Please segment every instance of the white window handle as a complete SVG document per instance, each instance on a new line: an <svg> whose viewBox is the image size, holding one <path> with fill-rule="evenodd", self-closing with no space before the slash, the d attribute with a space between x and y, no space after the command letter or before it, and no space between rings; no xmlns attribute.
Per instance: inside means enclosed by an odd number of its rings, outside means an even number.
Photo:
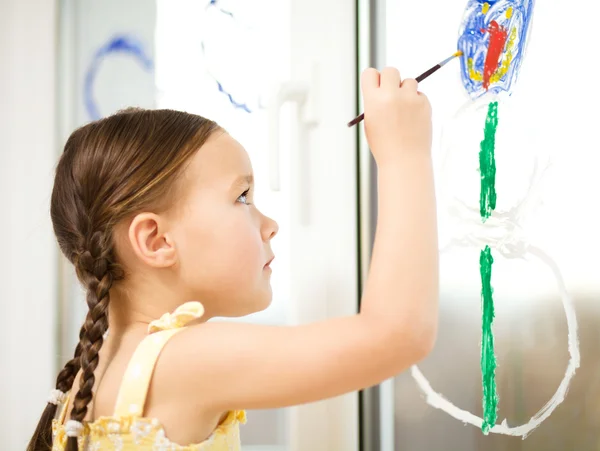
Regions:
<svg viewBox="0 0 600 451"><path fill-rule="evenodd" d="M309 106L309 85L305 83L289 81L279 85L271 97L268 108L269 134L269 170L270 190L279 192L281 188L280 179L280 116L282 106L289 101L297 104L297 127L292 131L297 133L293 140L293 156L298 164L293 166L299 171L297 177L291 177L298 181L291 190L300 194L298 203L300 223L308 224L308 194L309 184L307 178L308 163L307 159L309 148L296 148L301 142L305 147L308 143L307 134L309 129L317 124L314 114L315 108L313 101Z"/></svg>
<svg viewBox="0 0 600 451"><path fill-rule="evenodd" d="M280 114L282 106L288 102L293 102L297 104L299 112L306 102L309 90L308 86L302 83L292 82L286 82L279 85L272 96L268 109L269 121L269 169L270 187L272 191L280 191L280 160L279 156L280 140Z"/></svg>

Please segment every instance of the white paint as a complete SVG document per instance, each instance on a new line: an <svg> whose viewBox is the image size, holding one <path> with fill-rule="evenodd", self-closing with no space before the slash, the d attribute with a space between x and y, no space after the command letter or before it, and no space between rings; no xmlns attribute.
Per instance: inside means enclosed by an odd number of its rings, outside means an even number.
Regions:
<svg viewBox="0 0 600 451"><path fill-rule="evenodd" d="M506 419L491 428L490 433L526 437L546 419L564 400L571 380L580 364L580 357L575 309L558 265L542 249L530 244L523 226L527 217L533 210L540 199L540 190L548 165L539 165L539 155L533 155L534 163L521 199L505 211L493 211L491 217L482 223L478 209L469 205L456 194L447 194L444 205L448 210L448 217L456 220L454 230L449 226L448 243L442 247L442 253L453 247L473 247L481 249L488 245L506 258L513 259L523 259L529 255L537 258L550 269L556 281L567 320L568 330L568 348L570 357L564 377L552 398L524 425L509 427ZM499 100L499 96L487 96L475 102L469 102L459 109L447 129L450 133L443 135L442 141L446 146L446 154L442 161L442 179L456 169L448 164L453 152L458 151L460 141L467 148L472 148L472 143L464 143L465 136L470 136L469 127L481 121L474 120L477 113L486 113L488 103ZM426 394L426 402L433 407L442 410L462 422L481 427L483 419L454 405L440 394L435 392L416 364L411 369L411 373L420 388ZM463 122L464 130L456 126L460 118L466 118ZM480 175L473 178L479 184ZM499 111L503 106L503 102L499 101ZM465 166L463 162L457 166ZM503 148L497 144L496 148Z"/></svg>
<svg viewBox="0 0 600 451"><path fill-rule="evenodd" d="M55 61L56 11L55 2L43 0L1 0L0 5L0 233L2 240L2 256L0 262L0 378L2 389L0 393L0 438L2 449L13 450L24 449L45 406L55 378L55 324L57 288L57 250L49 218L49 202L57 153L55 133Z"/></svg>
<svg viewBox="0 0 600 451"><path fill-rule="evenodd" d="M534 246L518 245L507 249L500 243L489 243L490 247L509 258L522 258L529 254L537 258L549 267L555 277L558 289L560 293L568 327L568 348L570 356L564 376L555 393L552 397L526 424L510 427L505 419L491 428L490 432L497 434L520 436L524 439L536 428L543 423L564 400L568 390L571 380L580 364L580 353L577 332L578 328L575 311L571 297L568 293L562 276L558 266L553 259L540 249ZM416 364L411 369L411 373L420 388L426 396L426 402L433 407L441 410L461 421L477 427L482 427L483 419L471 413L456 406L433 389Z"/></svg>

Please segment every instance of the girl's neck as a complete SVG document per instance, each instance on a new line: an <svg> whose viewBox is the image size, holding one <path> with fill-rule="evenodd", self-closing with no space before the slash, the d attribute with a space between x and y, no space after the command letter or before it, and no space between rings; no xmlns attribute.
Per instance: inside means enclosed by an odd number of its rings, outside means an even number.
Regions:
<svg viewBox="0 0 600 451"><path fill-rule="evenodd" d="M180 296L172 290L166 291L158 287L152 287L146 286L139 289L127 288L116 286L111 289L111 298L108 309L109 327L113 336L122 336L130 332L142 331L146 333L148 326L152 321L160 318L163 314L172 312L179 306L184 303L185 296ZM210 313L206 312L205 316L194 322L204 322L210 318Z"/></svg>

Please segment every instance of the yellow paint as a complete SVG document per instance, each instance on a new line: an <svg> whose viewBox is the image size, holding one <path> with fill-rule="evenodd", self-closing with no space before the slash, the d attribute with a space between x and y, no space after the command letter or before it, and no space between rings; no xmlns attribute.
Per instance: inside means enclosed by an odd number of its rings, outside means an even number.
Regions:
<svg viewBox="0 0 600 451"><path fill-rule="evenodd" d="M464 53L462 51L458 51L452 55L454 56L452 57L456 57L463 56Z"/></svg>
<svg viewBox="0 0 600 451"><path fill-rule="evenodd" d="M517 34L517 30L514 26L511 30L510 36L506 46L506 54L502 61L500 66L496 72L490 77L490 83L495 83L499 82L502 77L506 75L512 62L513 58L512 49L514 46Z"/></svg>
<svg viewBox="0 0 600 451"><path fill-rule="evenodd" d="M482 4L482 13L486 15L490 8L490 4L486 2Z"/></svg>
<svg viewBox="0 0 600 451"><path fill-rule="evenodd" d="M506 16L509 20L513 15L513 8L512 6L508 8L506 12Z"/></svg>
<svg viewBox="0 0 600 451"><path fill-rule="evenodd" d="M467 64L468 65L469 77L473 80L478 82L482 82L483 78L482 73L474 70L473 58L469 58Z"/></svg>

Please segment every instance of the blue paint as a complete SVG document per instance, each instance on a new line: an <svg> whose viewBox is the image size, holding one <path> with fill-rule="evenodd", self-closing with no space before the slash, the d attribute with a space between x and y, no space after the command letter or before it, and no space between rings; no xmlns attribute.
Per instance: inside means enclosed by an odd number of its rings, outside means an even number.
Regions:
<svg viewBox="0 0 600 451"><path fill-rule="evenodd" d="M218 86L219 91L227 96L231 104L236 108L241 109L246 112L251 114L251 111L247 105L245 104L239 103L234 100L231 94L230 94L226 91L218 80L215 80Z"/></svg>
<svg viewBox="0 0 600 451"><path fill-rule="evenodd" d="M134 58L143 68L147 72L152 72L154 68L153 60L145 53L142 43L133 36L121 35L117 35L111 39L96 52L90 65L86 73L84 85L84 100L86 109L89 117L93 120L101 119L101 115L96 101L93 95L93 88L99 67L103 60L107 57L114 54L125 54Z"/></svg>
<svg viewBox="0 0 600 451"><path fill-rule="evenodd" d="M213 79L217 85L219 92L223 93L227 98L232 106L237 109L240 109L248 113L252 113L252 111L247 104L239 102L234 99L232 94L230 93L224 88L222 83L215 77L212 74L209 69L208 73ZM204 42L201 42L201 47L202 51L205 61L209 61L206 57L205 50L205 46Z"/></svg>
<svg viewBox="0 0 600 451"><path fill-rule="evenodd" d="M207 9L212 6L217 8L220 12L233 18L234 18L233 13L230 12L222 8L217 4L221 1L219 0L210 0L209 4L207 5Z"/></svg>
<svg viewBox="0 0 600 451"><path fill-rule="evenodd" d="M503 91L510 94L519 72L529 33L534 4L534 0L479 0L468 0L463 22L459 32L458 49L463 51L464 55L461 59L461 76L464 88L474 100L487 92L497 94ZM511 52L512 60L507 72L499 81L492 83L487 91L484 89L482 81L472 79L469 73L468 61L472 58L474 70L483 74L490 37L488 30L493 20L508 31L509 41L514 28L516 34ZM484 15L483 8L485 3L489 4L489 9ZM499 62L499 67L506 56L506 48ZM512 7L512 16L507 18L507 10Z"/></svg>

